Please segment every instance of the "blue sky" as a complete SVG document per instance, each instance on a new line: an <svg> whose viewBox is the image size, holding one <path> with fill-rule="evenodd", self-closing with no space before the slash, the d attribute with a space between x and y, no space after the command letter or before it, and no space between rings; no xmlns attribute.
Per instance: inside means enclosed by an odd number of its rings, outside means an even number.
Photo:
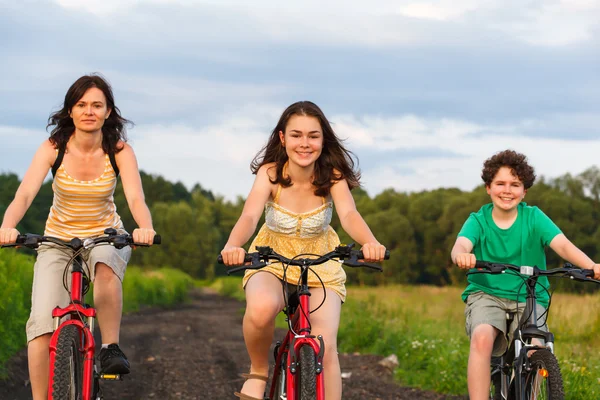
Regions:
<svg viewBox="0 0 600 400"><path fill-rule="evenodd" d="M238 0L95 0L0 1L0 141L0 171L23 175L37 146L48 136L44 129L50 112L58 108L69 85L82 74L100 71L112 84L121 114L137 123L129 132L141 169L192 185L196 183L230 199L246 195L253 181L248 164L267 138L283 109L294 101L308 99L320 105L338 133L359 158L366 190L373 196L389 186L403 192L454 186L468 191L480 183L479 172L484 159L507 147L526 153L539 174L554 177L568 172L576 174L599 162L600 143L600 0L411 0L244 1Z"/></svg>

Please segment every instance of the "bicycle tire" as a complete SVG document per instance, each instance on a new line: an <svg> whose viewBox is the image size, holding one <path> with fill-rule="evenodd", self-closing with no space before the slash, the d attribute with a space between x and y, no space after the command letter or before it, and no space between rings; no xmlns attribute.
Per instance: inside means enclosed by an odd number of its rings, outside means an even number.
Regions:
<svg viewBox="0 0 600 400"><path fill-rule="evenodd" d="M555 356L549 350L543 349L535 351L530 358L531 370L526 372L525 377L525 393L527 399L544 400L564 400L564 393L562 376L558 362Z"/></svg>
<svg viewBox="0 0 600 400"><path fill-rule="evenodd" d="M315 354L312 348L305 344L304 346L300 347L299 356L299 382L298 389L299 391L298 400L316 400L316 363Z"/></svg>
<svg viewBox="0 0 600 400"><path fill-rule="evenodd" d="M59 332L54 364L50 367L54 370L54 377L52 385L52 398L55 400L82 400L82 394L83 355L80 351L80 340L79 329L73 325L67 325Z"/></svg>

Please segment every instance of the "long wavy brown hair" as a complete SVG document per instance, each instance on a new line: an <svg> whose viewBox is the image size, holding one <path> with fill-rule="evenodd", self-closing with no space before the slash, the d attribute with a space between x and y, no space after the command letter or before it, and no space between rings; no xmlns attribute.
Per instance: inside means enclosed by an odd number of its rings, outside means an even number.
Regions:
<svg viewBox="0 0 600 400"><path fill-rule="evenodd" d="M76 80L67 91L62 108L50 115L46 129L54 125L49 140L57 149L65 149L68 142L75 129L73 121L69 114L73 106L82 98L86 91L92 88L98 88L104 93L106 100L108 109L112 110L109 116L105 121L102 127L103 138L102 143L103 151L108 154L111 153L118 153L123 147L118 145L119 141L127 142L126 129L126 125L133 125L133 123L120 115L120 110L116 107L111 86L103 77L97 74L83 76Z"/></svg>
<svg viewBox="0 0 600 400"><path fill-rule="evenodd" d="M328 196L331 188L335 182L345 179L351 189L360 186L360 172L357 167L359 161L354 161L355 157L353 153L345 148L342 140L336 134L321 109L315 104L309 101L300 101L291 105L284 111L272 132L266 145L260 150L251 163L251 170L253 174L257 173L261 166L272 162L276 163L276 176L272 183L277 183L284 187L288 187L292 185L291 177L283 177L283 169L288 157L285 149L281 144L279 132L285 132L289 119L294 115L315 117L319 121L323 134L323 147L322 152L315 164L314 176L312 184L316 187L314 193L318 196Z"/></svg>

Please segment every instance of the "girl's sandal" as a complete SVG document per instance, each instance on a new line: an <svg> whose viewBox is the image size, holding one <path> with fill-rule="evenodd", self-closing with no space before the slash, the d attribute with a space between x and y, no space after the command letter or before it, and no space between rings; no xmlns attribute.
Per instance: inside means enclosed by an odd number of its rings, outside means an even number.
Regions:
<svg viewBox="0 0 600 400"><path fill-rule="evenodd" d="M257 379L266 382L268 381L268 377L266 376L255 374L241 374L239 375L247 380L250 379ZM242 393L236 392L235 391L234 395L242 400L264 400L264 398L260 398L252 397Z"/></svg>

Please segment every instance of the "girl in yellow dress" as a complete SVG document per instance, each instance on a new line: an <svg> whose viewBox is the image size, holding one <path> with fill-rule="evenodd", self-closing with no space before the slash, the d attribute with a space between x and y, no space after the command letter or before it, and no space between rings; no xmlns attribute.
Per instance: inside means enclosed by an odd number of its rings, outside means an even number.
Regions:
<svg viewBox="0 0 600 400"><path fill-rule="evenodd" d="M221 254L227 266L242 265L246 253L242 247L254 233L264 207L266 220L249 249L259 245L269 246L289 259L301 253L324 254L334 249L341 242L330 224L334 203L343 228L362 248L366 262L377 262L383 260L386 248L378 242L357 210L350 189L359 186L360 173L356 171L350 152L346 150L318 106L308 100L292 104L284 111L265 146L253 160L251 168L256 177L241 214ZM247 304L243 322L243 333L251 363L250 374L237 397L246 400L262 400L269 369L269 348L273 340L276 315L285 307L282 291L283 270L281 264L273 264L260 270L248 270L243 280ZM325 284L326 291L325 302L311 317L312 333L323 336L325 345L324 364L326 399L340 400L342 391L341 374L337 351L337 337L342 303L345 299L345 272L338 262L329 262L313 268ZM321 284L314 274L309 274L312 304L320 304L324 296ZM300 272L296 267L286 271L286 282L297 284Z"/></svg>

